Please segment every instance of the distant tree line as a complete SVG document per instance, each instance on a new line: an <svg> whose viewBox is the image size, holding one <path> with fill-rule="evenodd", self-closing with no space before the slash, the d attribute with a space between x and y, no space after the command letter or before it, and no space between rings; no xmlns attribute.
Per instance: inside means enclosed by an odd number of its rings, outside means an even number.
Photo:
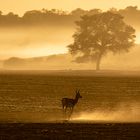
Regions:
<svg viewBox="0 0 140 140"><path fill-rule="evenodd" d="M54 25L58 24L63 25L69 25L74 24L74 21L78 19L81 16L85 14L95 14L101 11L98 9L91 10L89 11L83 10L79 8L69 13L67 12L55 9L50 10L44 9L40 10L36 10L28 11L21 17L19 15L15 14L12 12L8 13L7 15L3 15L1 11L0 12L0 26L8 26L19 25L24 26L22 25L28 26L44 24L45 25Z"/></svg>
<svg viewBox="0 0 140 140"><path fill-rule="evenodd" d="M67 12L55 9L49 10L45 9L39 10L34 10L25 12L25 14L21 17L18 15L11 12L5 15L0 11L0 26L28 26L44 24L45 25L57 25L68 26L68 25L72 26L73 25L74 27L74 22L79 19L80 19L81 16L86 15L92 15L103 12L99 9L85 10L78 8L69 13ZM140 10L135 6L130 6L126 8L119 10L113 8L108 11L115 12L116 12L124 16L126 22L132 25L138 26L139 24L138 19L140 19Z"/></svg>

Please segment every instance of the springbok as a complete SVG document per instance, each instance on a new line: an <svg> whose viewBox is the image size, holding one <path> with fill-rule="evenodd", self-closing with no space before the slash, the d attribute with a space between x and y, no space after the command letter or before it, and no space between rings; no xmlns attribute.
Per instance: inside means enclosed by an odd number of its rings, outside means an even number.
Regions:
<svg viewBox="0 0 140 140"><path fill-rule="evenodd" d="M71 109L70 110L70 115L69 118L72 114L73 110L74 107L77 103L80 97L81 98L83 97L80 95L80 91L79 90L77 91L76 89L76 95L74 99L66 98L62 98L62 106L65 113L66 113L67 108Z"/></svg>

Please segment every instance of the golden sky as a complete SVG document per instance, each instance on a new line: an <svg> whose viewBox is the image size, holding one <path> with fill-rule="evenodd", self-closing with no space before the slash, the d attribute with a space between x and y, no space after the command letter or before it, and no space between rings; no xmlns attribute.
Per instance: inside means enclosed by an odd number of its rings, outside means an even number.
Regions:
<svg viewBox="0 0 140 140"><path fill-rule="evenodd" d="M118 8L124 8L131 5L132 6L136 6L140 7L140 0L0 0L0 10L4 12L4 14L9 12L11 11L18 14L22 15L25 11L36 9L40 9L39 10L43 8L50 9L54 8L56 9L60 9L68 11L70 11L77 8L90 9L96 8L103 9L105 10L113 7Z"/></svg>
<svg viewBox="0 0 140 140"><path fill-rule="evenodd" d="M67 52L67 50L66 46L72 42L72 37L71 37L74 31L74 30L69 29L65 30L60 28L55 31L51 28L49 32L49 29L45 30L39 30L37 35L35 31L30 30L18 29L0 29L1 30L0 37L0 59L8 58L14 56L23 57L44 56L51 54L58 53L63 53ZM40 10L44 8L47 9L58 9L62 10L69 11L73 10L77 8L81 8L86 10L91 9L97 8L100 9L107 10L113 7L119 9L123 9L127 7L128 6L138 6L138 9L140 9L140 0L0 0L0 9L5 15L9 12L13 12L20 15L21 17L26 11L33 10ZM140 32L137 32L137 40L136 38L137 43L140 43Z"/></svg>

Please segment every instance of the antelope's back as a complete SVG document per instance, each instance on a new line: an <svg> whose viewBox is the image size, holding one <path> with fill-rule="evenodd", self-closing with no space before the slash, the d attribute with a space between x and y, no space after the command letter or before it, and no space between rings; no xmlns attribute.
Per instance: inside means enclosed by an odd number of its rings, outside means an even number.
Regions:
<svg viewBox="0 0 140 140"><path fill-rule="evenodd" d="M73 106L74 104L74 100L72 99L66 98L62 98L62 104L65 106Z"/></svg>

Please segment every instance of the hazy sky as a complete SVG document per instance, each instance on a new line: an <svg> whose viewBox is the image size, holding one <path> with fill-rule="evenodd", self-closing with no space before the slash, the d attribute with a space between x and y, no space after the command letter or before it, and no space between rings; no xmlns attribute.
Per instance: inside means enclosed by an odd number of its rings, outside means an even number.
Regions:
<svg viewBox="0 0 140 140"><path fill-rule="evenodd" d="M132 6L136 6L140 7L140 0L0 0L0 10L4 12L5 13L9 13L7 12L13 11L15 13L22 15L25 11L35 9L40 9L44 8L51 9L53 8L60 9L68 11L70 11L78 7L81 8L85 9L89 9L98 8L103 9L105 10L113 7L118 8L124 8L131 5Z"/></svg>
<svg viewBox="0 0 140 140"><path fill-rule="evenodd" d="M36 34L36 32L31 30L27 30L21 29L22 30L12 29L8 29L4 30L0 29L1 33L0 34L0 59L3 59L8 58L14 56L23 57L44 56L49 54L58 53L62 53L67 52L67 50L66 46L72 41L71 39L72 33L73 35L73 30L68 29L68 31L64 31L61 29L55 31L55 32L50 29L52 31L44 30L38 30L39 34ZM0 0L0 9L5 15L9 12L13 12L20 15L21 17L26 11L33 10L40 10L44 8L47 9L58 9L62 10L69 11L73 10L77 8L81 8L86 10L91 9L97 8L100 9L107 10L113 7L117 8L118 9L123 9L127 7L128 6L138 6L138 9L140 9L140 0ZM137 33L138 36L137 39L138 44L140 41L140 33ZM61 36L64 34L66 36ZM57 42L57 44L55 43L53 42Z"/></svg>

